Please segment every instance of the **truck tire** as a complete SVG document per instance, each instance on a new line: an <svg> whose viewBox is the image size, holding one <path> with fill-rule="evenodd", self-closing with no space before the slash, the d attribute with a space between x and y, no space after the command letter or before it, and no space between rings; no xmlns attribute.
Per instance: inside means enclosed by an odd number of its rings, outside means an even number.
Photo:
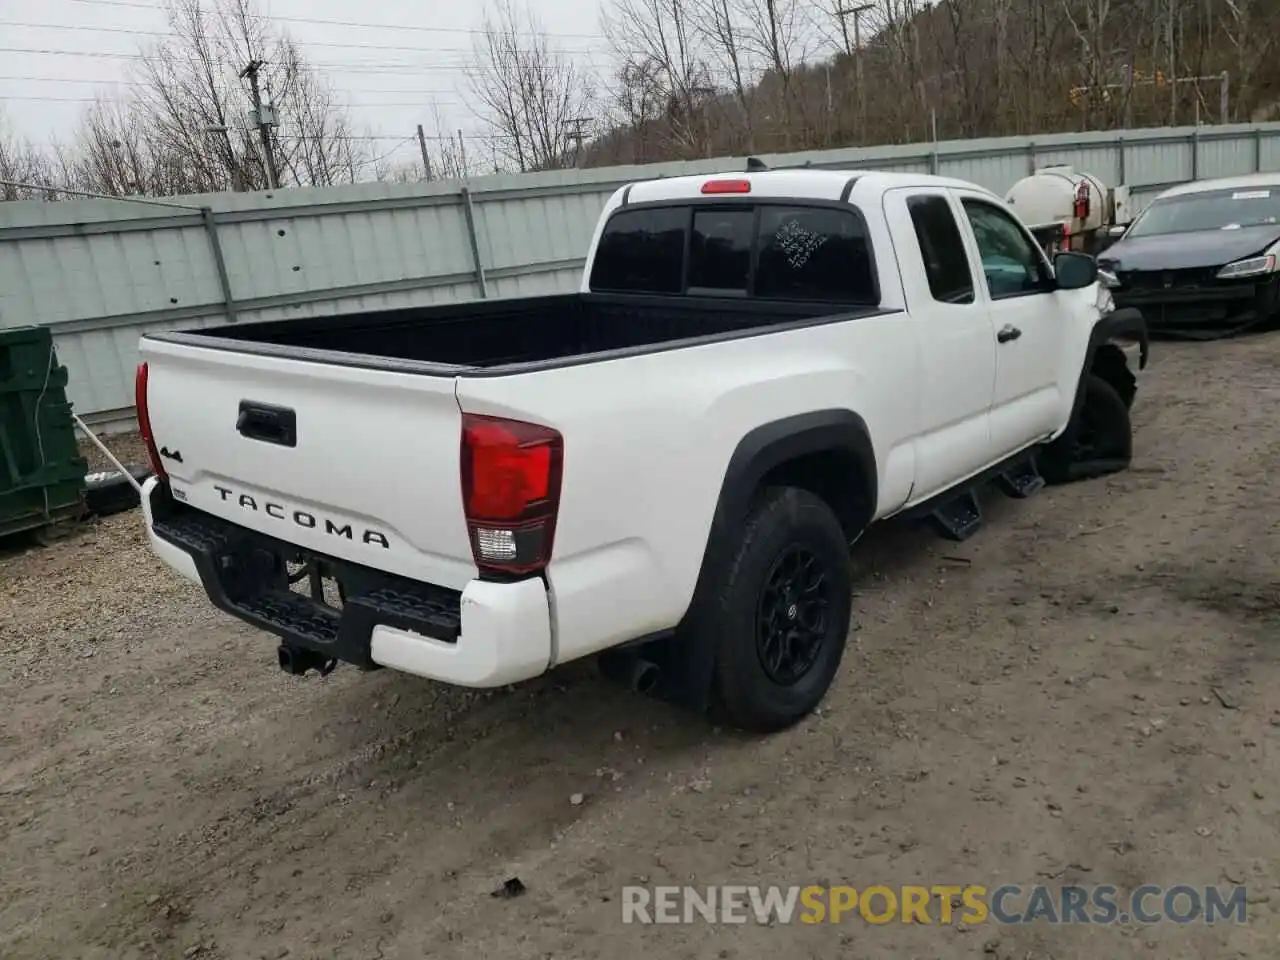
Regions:
<svg viewBox="0 0 1280 960"><path fill-rule="evenodd" d="M1061 484L1098 477L1126 469L1132 460L1132 429L1128 404L1117 389L1102 377L1091 375L1086 382L1084 400L1072 421L1062 435L1046 447L1038 460L1039 471L1048 483Z"/></svg>
<svg viewBox="0 0 1280 960"><path fill-rule="evenodd" d="M847 539L835 514L823 500L805 490L790 487L765 489L753 505L709 619L715 638L716 657L712 702L730 724L751 732L766 733L788 728L812 711L823 699L839 667L846 644L851 608L852 566Z"/></svg>

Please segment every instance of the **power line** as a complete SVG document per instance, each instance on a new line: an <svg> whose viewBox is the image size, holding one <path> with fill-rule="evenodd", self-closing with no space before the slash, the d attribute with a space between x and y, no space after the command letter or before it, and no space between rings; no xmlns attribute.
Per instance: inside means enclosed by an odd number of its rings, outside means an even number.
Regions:
<svg viewBox="0 0 1280 960"><path fill-rule="evenodd" d="M93 103L98 102L99 98L87 97L69 97L47 96L19 95L0 95L0 101L54 102L64 102Z"/></svg>
<svg viewBox="0 0 1280 960"><path fill-rule="evenodd" d="M68 24L37 23L17 21L0 21L0 27L16 27L47 30L63 30L126 34L136 36L150 36L168 39L182 39L171 31L159 31L107 26ZM471 48L455 47L430 47L360 43L349 43L326 41L297 40L289 38L302 47L322 47L348 49L386 50L427 54L438 52L463 53L473 52ZM556 51L561 54L591 56L592 50L561 49ZM527 49L520 52L534 52Z"/></svg>
<svg viewBox="0 0 1280 960"><path fill-rule="evenodd" d="M95 97L72 97L23 95L0 95L0 101L55 102L86 103L97 103L103 98ZM413 101L395 102L386 102L374 101L353 105L358 108L392 108L421 107L427 104L427 99ZM463 101L454 101L460 103Z"/></svg>
<svg viewBox="0 0 1280 960"><path fill-rule="evenodd" d="M410 31L479 35L485 32L482 28L465 28L396 24L380 24L364 22L250 13L246 15L249 19L273 22L367 28L392 30L397 32ZM132 0L66 0L70 2L101 6L126 7L160 12L160 8L153 5ZM599 40L608 39L601 33L566 33L539 31L549 37Z"/></svg>
<svg viewBox="0 0 1280 960"><path fill-rule="evenodd" d="M145 85L140 81L133 81L109 78L91 79L51 77L28 75L0 75L0 80L9 81L24 81L70 83L95 83L133 85Z"/></svg>
<svg viewBox="0 0 1280 960"><path fill-rule="evenodd" d="M101 78L72 78L31 75L8 76L0 75L0 81L17 81L51 83L108 84L135 87L151 87L150 83L142 81ZM356 95L372 94L433 96L440 95L455 95L458 91L454 89L442 90L400 89L359 89L328 87L332 92Z"/></svg>
<svg viewBox="0 0 1280 960"><path fill-rule="evenodd" d="M371 159L369 162L375 164L385 160L397 152L411 141L418 139L417 134L403 139L389 150L377 157Z"/></svg>
<svg viewBox="0 0 1280 960"><path fill-rule="evenodd" d="M431 63L418 64L383 60L336 62L307 59L307 66L321 69L373 75L401 75L428 72L453 72L477 65L477 60L449 62L434 58ZM0 47L0 53L29 54L47 56L66 56L96 59L190 63L190 58L156 53L147 54L95 51L77 51L53 48ZM210 61L230 69L230 63L215 56ZM423 50L423 56L431 55L432 51ZM599 68L592 60L591 66Z"/></svg>
<svg viewBox="0 0 1280 960"><path fill-rule="evenodd" d="M372 142L384 141L396 141L402 139L396 135L354 134L325 134L320 138L326 140ZM499 135L491 133L472 133L464 133L464 138L468 140L486 141L503 139ZM424 134L424 139L437 142L457 142L457 135L434 134ZM315 138L317 135L285 130L282 135L297 139ZM416 133L408 139L416 139Z"/></svg>

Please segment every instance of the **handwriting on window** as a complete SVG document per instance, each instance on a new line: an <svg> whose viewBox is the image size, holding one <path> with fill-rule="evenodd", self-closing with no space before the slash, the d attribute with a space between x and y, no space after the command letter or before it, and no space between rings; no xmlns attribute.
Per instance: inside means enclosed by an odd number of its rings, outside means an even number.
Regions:
<svg viewBox="0 0 1280 960"><path fill-rule="evenodd" d="M775 232L774 241L783 254L788 266L797 271L803 269L813 256L829 239L827 235L816 233L806 228L797 220L790 220L785 223Z"/></svg>

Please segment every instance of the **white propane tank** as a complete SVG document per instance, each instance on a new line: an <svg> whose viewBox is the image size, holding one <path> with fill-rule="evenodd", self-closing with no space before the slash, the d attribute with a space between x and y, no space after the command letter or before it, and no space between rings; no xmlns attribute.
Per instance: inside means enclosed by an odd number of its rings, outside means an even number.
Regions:
<svg viewBox="0 0 1280 960"><path fill-rule="evenodd" d="M1023 222L1034 229L1061 223L1066 229L1068 246L1077 249L1107 222L1107 187L1096 176L1076 170L1072 167L1063 165L1040 168L1033 174L1018 181L1004 197Z"/></svg>

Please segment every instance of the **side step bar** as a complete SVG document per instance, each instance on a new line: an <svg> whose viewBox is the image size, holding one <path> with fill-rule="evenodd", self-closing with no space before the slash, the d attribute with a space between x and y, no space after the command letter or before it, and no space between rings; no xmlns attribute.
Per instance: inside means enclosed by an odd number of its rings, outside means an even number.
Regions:
<svg viewBox="0 0 1280 960"><path fill-rule="evenodd" d="M1000 476L1000 482L1006 493L1011 497L1022 499L1032 496L1045 487L1046 481L1039 473L1034 459L1030 459L1005 470Z"/></svg>
<svg viewBox="0 0 1280 960"><path fill-rule="evenodd" d="M967 540L982 527L984 519L978 492L983 483L977 482L969 488L938 504L929 515L944 537L958 542ZM1028 458L1010 465L996 476L1002 489L1008 496L1019 499L1030 497L1044 488L1047 483L1039 473L1034 458Z"/></svg>
<svg viewBox="0 0 1280 960"><path fill-rule="evenodd" d="M966 540L980 529L984 520L980 503L975 492L970 490L941 505L933 512L932 517L944 536L957 542Z"/></svg>

